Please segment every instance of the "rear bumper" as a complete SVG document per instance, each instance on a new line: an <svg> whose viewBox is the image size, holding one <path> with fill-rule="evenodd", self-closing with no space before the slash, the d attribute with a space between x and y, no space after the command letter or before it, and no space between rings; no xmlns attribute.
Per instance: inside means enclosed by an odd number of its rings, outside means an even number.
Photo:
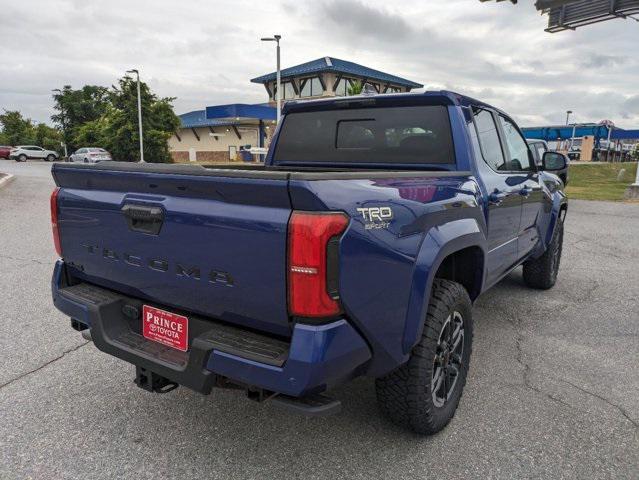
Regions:
<svg viewBox="0 0 639 480"><path fill-rule="evenodd" d="M189 351L181 352L146 339L140 333L141 320L132 315L132 311L140 311L142 303L153 304L89 284L70 285L63 260L55 264L52 282L52 293L55 306L82 326L90 329L92 338L98 349L207 395L218 378L223 377L234 382L296 397L317 393L358 375L371 356L368 345L344 318L325 325L312 325L296 324L290 340L277 339L189 314Z"/></svg>

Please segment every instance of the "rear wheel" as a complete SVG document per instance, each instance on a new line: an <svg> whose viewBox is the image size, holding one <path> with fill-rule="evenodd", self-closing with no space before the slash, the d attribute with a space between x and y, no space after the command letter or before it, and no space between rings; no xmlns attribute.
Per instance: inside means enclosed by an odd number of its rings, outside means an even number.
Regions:
<svg viewBox="0 0 639 480"><path fill-rule="evenodd" d="M28 161L27 160L27 156L23 154L22 154L18 157L17 161L24 162Z"/></svg>
<svg viewBox="0 0 639 480"><path fill-rule="evenodd" d="M433 434L445 427L454 415L460 400L466 380L471 354L473 330L471 301L464 287L457 283L446 280L435 279L422 335L419 343L414 347L408 362L389 374L376 381L377 398L381 409L393 422L421 434Z"/></svg>
<svg viewBox="0 0 639 480"><path fill-rule="evenodd" d="M527 261L523 265L523 279L527 286L538 289L551 289L556 283L561 258L563 239L563 221L558 220L553 237L545 253L540 257L536 259Z"/></svg>

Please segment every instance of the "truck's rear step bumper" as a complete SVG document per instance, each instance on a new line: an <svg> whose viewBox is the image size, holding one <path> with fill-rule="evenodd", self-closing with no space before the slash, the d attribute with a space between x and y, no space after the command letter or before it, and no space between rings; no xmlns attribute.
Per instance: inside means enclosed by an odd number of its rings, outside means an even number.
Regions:
<svg viewBox="0 0 639 480"><path fill-rule="evenodd" d="M84 283L69 285L64 262L58 261L52 280L54 305L73 319L90 329L92 339L98 349L178 383L205 394L209 393L219 375L243 384L297 397L322 391L328 387L355 376L370 358L370 352L362 337L343 319L324 325L296 325L291 340L287 341L189 314L189 351L183 352L147 339L141 335L141 322L139 315L145 302L95 285Z"/></svg>

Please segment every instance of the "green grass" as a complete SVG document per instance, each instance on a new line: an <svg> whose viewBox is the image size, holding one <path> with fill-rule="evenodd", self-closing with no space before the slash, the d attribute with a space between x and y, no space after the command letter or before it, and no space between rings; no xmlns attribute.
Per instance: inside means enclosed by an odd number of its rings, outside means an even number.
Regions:
<svg viewBox="0 0 639 480"><path fill-rule="evenodd" d="M569 198L589 200L620 201L624 200L624 193L628 186L634 182L638 163L591 163L589 164L571 164L569 171L569 178L566 192ZM621 181L617 180L620 169L625 169L625 175Z"/></svg>

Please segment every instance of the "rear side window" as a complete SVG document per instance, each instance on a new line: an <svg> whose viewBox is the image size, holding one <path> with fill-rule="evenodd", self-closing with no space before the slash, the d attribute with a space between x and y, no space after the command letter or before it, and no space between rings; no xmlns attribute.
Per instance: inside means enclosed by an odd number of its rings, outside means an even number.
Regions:
<svg viewBox="0 0 639 480"><path fill-rule="evenodd" d="M455 162L448 112L445 106L414 106L353 109L292 113L285 117L274 155L274 163L321 163L384 164L451 164Z"/></svg>
<svg viewBox="0 0 639 480"><path fill-rule="evenodd" d="M505 164L504 157L496 125L492 113L487 110L477 109L474 112L474 121L476 126L482 155L484 159L493 170L498 171L505 169Z"/></svg>

